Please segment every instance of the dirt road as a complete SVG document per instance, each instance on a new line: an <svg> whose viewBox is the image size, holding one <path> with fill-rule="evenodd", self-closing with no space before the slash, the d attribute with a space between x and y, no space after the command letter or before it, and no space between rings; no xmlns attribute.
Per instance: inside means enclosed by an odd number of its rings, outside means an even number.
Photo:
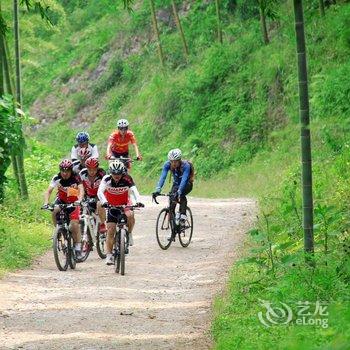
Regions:
<svg viewBox="0 0 350 350"><path fill-rule="evenodd" d="M105 349L210 349L212 345L210 334L211 308L214 297L224 288L230 266L236 257L247 230L252 224L256 208L254 201L246 199L220 200L194 199L189 200L194 216L194 234L191 246L183 249L177 241L165 252L158 247L155 237L155 218L162 205L157 206L146 199L146 208L137 214L134 238L135 243L126 261L126 276L115 275L113 268L105 265L94 250L85 263L77 265L77 269L59 273L54 263L52 252L47 253L29 269L9 274L0 283L0 349L77 349L82 350Z"/></svg>

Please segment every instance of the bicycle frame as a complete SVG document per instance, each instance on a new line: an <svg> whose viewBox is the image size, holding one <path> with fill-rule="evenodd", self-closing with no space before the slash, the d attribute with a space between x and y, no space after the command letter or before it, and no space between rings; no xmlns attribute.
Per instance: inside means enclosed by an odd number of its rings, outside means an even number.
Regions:
<svg viewBox="0 0 350 350"><path fill-rule="evenodd" d="M100 219L98 214L90 209L89 207L89 203L87 201L83 201L85 202L82 202L82 212L79 219L84 221L84 227L83 236L87 235L88 229L92 236L96 238L98 233L99 223L100 225Z"/></svg>

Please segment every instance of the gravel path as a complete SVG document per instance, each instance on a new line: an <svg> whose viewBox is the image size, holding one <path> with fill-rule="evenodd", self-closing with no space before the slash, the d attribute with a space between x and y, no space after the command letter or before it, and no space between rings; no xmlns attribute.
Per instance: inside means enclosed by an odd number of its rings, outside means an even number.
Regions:
<svg viewBox="0 0 350 350"><path fill-rule="evenodd" d="M212 302L216 295L224 288L230 267L237 256L246 231L251 227L256 211L256 202L247 199L214 200L190 198L189 203L194 215L194 236L189 248L182 248L177 240L166 252L159 249L155 236L155 221L158 212L166 202L166 198L160 198L162 205L157 206L145 198L146 208L135 215L137 221L134 233L135 244L127 258L125 276L116 275L113 268L105 265L94 250L85 263L77 265L77 269L60 272L56 268L51 251L35 262L31 268L8 274L0 283L0 349L77 349L81 350L104 349L210 349L212 345L210 333Z"/></svg>

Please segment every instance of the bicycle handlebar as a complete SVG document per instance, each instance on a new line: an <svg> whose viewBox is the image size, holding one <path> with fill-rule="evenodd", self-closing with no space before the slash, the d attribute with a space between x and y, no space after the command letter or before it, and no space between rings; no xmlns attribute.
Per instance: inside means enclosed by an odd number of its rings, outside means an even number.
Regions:
<svg viewBox="0 0 350 350"><path fill-rule="evenodd" d="M77 207L80 206L73 203L68 203L70 204L53 204L45 206L45 205L40 208L43 210L47 210L52 211L56 208L64 209L65 207L66 209L71 208Z"/></svg>
<svg viewBox="0 0 350 350"><path fill-rule="evenodd" d="M157 195L153 194L152 197L152 202L153 200L156 204L160 204L159 203L156 198L159 196L165 196L169 197L172 195L168 194L164 194L158 193L160 194L155 194Z"/></svg>
<svg viewBox="0 0 350 350"><path fill-rule="evenodd" d="M122 157L109 156L105 156L105 159L108 160L118 160L131 162L131 163L135 161L140 161L140 159L136 158L124 157L120 156Z"/></svg>
<svg viewBox="0 0 350 350"><path fill-rule="evenodd" d="M123 209L121 210L130 209L138 209L144 207L143 203L142 205L122 205L118 206L108 205L107 209L119 209L117 210Z"/></svg>

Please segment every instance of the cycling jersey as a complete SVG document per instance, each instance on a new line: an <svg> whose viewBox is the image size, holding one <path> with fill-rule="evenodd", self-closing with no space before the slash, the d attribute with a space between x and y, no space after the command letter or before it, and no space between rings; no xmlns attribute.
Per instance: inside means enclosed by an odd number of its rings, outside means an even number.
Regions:
<svg viewBox="0 0 350 350"><path fill-rule="evenodd" d="M67 179L66 180L62 178L61 174L59 173L52 178L50 185L50 187L55 188L57 188L57 198L63 203L72 203L78 200L78 186L80 183L78 177L73 174Z"/></svg>
<svg viewBox="0 0 350 350"><path fill-rule="evenodd" d="M124 153L128 154L129 148L129 144L136 144L136 139L134 133L128 129L124 136L118 131L120 130L117 130L111 134L107 143L111 145L111 152L119 154Z"/></svg>
<svg viewBox="0 0 350 350"><path fill-rule="evenodd" d="M86 196L91 197L96 197L99 186L102 180L106 173L103 169L99 168L95 177L92 181L90 179L88 175L88 170L85 168L79 172L79 180L80 180L84 187Z"/></svg>
<svg viewBox="0 0 350 350"><path fill-rule="evenodd" d="M179 187L177 191L180 196L184 193L184 190L186 186L190 180L191 166L189 162L184 160L185 161L181 161L181 163L179 167L175 169L171 167L171 164L169 160L164 163L164 164L162 172L159 181L157 185L156 190L160 192L164 184L166 178L169 171L171 171L173 175L173 186Z"/></svg>
<svg viewBox="0 0 350 350"><path fill-rule="evenodd" d="M105 175L102 180L97 193L98 197L102 204L108 203L115 206L124 205L129 204L129 200L130 198L133 205L140 201L138 191L134 182L130 175L125 175L117 182L113 179L111 175Z"/></svg>
<svg viewBox="0 0 350 350"><path fill-rule="evenodd" d="M77 144L73 146L71 150L71 158L73 162L74 164L76 160L80 160L79 159L78 153L81 148L79 145L80 144ZM90 157L99 159L99 155L97 145L88 143L87 149L91 152L91 156Z"/></svg>

